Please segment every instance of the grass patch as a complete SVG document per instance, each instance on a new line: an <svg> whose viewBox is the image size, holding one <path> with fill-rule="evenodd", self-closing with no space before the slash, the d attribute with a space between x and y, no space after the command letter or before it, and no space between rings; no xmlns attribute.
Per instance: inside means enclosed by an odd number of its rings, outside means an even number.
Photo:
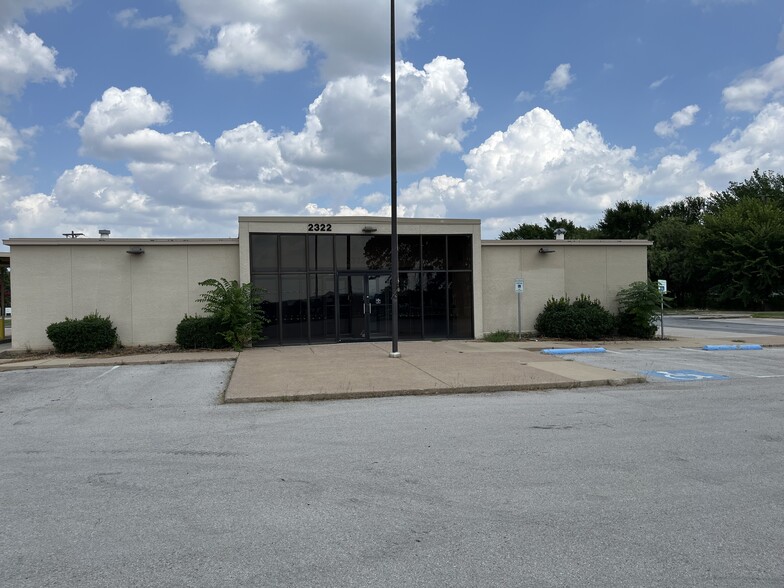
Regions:
<svg viewBox="0 0 784 588"><path fill-rule="evenodd" d="M765 318L784 319L784 311L768 311L766 312L756 312L751 314L752 318Z"/></svg>
<svg viewBox="0 0 784 588"><path fill-rule="evenodd" d="M506 330L498 330L484 335L482 340L489 342L497 342L518 341L519 339L518 333Z"/></svg>

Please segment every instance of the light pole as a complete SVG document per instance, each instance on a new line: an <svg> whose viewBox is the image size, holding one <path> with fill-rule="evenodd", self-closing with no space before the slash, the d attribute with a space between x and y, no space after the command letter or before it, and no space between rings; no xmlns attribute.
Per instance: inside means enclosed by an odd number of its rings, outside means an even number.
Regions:
<svg viewBox="0 0 784 588"><path fill-rule="evenodd" d="M399 278L398 246L397 207L397 160L396 153L397 149L396 124L396 57L395 22L395 0L390 0L391 14L390 19L390 65L391 85L390 89L391 103L391 166L390 170L391 180L390 184L391 200L391 274L392 300L392 350L389 355L390 358L400 358L400 353L398 349L398 300Z"/></svg>

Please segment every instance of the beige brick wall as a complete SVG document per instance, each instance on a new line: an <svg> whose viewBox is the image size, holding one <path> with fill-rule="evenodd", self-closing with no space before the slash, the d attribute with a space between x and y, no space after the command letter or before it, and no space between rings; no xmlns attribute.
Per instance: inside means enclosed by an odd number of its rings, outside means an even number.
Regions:
<svg viewBox="0 0 784 588"><path fill-rule="evenodd" d="M62 243L35 245L11 245L13 254L12 281L15 320L13 324L12 345L14 349L44 349L52 347L44 331L49 324L68 318L80 318L92 312L111 317L122 343L127 346L174 343L176 326L186 313L195 314L201 311L196 299L202 290L197 283L208 278L239 279L238 245L236 241L217 244L166 244L138 243L146 252L141 255L132 255L126 252L132 245L109 240L102 242L96 240L90 244L71 245Z"/></svg>
<svg viewBox="0 0 784 588"><path fill-rule="evenodd" d="M499 330L518 331L518 299L514 289L515 279L524 279L524 291L522 295L523 331L533 331L536 318L550 298L568 296L573 299L584 294L600 300L605 307L614 312L618 309L614 298L618 291L632 282L647 279L647 241L484 241L482 247L483 326L476 336ZM540 249L552 250L552 253L540 253Z"/></svg>

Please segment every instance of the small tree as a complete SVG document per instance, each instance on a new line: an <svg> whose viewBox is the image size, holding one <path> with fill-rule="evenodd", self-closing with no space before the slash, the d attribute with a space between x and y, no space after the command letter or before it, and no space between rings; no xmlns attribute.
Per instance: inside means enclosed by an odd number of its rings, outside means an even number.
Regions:
<svg viewBox="0 0 784 588"><path fill-rule="evenodd" d="M203 303L204 311L220 320L223 329L220 333L235 350L240 351L255 339L260 339L263 326L267 321L260 307L262 291L250 283L241 284L235 280L230 281L224 278L206 280L198 283L211 289L200 296L196 301Z"/></svg>
<svg viewBox="0 0 784 588"><path fill-rule="evenodd" d="M619 334L644 339L650 339L654 337L657 331L655 321L661 307L662 295L659 291L657 282L648 281L638 281L619 291L616 298L619 306L618 328Z"/></svg>

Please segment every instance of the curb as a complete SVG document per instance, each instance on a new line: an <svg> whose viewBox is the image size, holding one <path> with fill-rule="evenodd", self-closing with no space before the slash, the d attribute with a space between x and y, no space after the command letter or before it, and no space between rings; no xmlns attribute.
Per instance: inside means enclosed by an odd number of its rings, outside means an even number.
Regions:
<svg viewBox="0 0 784 588"><path fill-rule="evenodd" d="M547 355L561 355L572 354L595 353L605 353L606 349L602 347L596 347L594 348L568 348L548 349L544 349L540 352Z"/></svg>
<svg viewBox="0 0 784 588"><path fill-rule="evenodd" d="M518 385L503 385L403 390L374 390L352 392L326 393L319 392L300 395L258 396L252 397L226 398L224 393L223 404L232 404L282 402L300 402L334 400L343 400L394 397L409 396L427 396L484 393L513 392L532 392L606 386L619 386L631 384L646 383L647 379L642 376L631 376L617 379L611 378L594 380L542 383Z"/></svg>

